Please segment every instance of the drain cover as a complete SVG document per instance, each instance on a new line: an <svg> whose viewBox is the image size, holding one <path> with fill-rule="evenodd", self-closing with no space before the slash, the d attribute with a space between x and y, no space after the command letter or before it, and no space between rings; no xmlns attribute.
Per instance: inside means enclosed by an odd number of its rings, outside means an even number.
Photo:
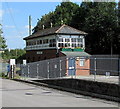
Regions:
<svg viewBox="0 0 120 109"><path fill-rule="evenodd" d="M24 94L26 95L33 95L33 94L28 92L26 93Z"/></svg>

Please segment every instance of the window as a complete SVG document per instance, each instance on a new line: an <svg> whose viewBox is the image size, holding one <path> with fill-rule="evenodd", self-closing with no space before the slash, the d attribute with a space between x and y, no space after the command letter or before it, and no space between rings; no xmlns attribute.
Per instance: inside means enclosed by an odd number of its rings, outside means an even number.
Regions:
<svg viewBox="0 0 120 109"><path fill-rule="evenodd" d="M54 39L50 39L50 43L53 43L57 41Z"/></svg>
<svg viewBox="0 0 120 109"><path fill-rule="evenodd" d="M69 43L65 43L65 47L70 47L70 44Z"/></svg>
<svg viewBox="0 0 120 109"><path fill-rule="evenodd" d="M39 40L40 44L42 44L42 40Z"/></svg>
<svg viewBox="0 0 120 109"><path fill-rule="evenodd" d="M36 45L36 41L34 41L34 45Z"/></svg>
<svg viewBox="0 0 120 109"><path fill-rule="evenodd" d="M59 38L59 42L63 42L63 38Z"/></svg>
<svg viewBox="0 0 120 109"><path fill-rule="evenodd" d="M70 39L66 38L65 37L65 42L70 42Z"/></svg>
<svg viewBox="0 0 120 109"><path fill-rule="evenodd" d="M31 42L29 42L29 45L31 45Z"/></svg>
<svg viewBox="0 0 120 109"><path fill-rule="evenodd" d="M78 38L78 42L82 42L82 38Z"/></svg>
<svg viewBox="0 0 120 109"><path fill-rule="evenodd" d="M76 42L77 40L77 38L72 38L71 40L72 42Z"/></svg>
<svg viewBox="0 0 120 109"><path fill-rule="evenodd" d="M42 40L37 40L37 45L42 44Z"/></svg>
<svg viewBox="0 0 120 109"><path fill-rule="evenodd" d="M85 64L85 59L80 59L80 66L84 66Z"/></svg>
<svg viewBox="0 0 120 109"><path fill-rule="evenodd" d="M43 41L43 45L44 44L48 43L48 39L44 39Z"/></svg>
<svg viewBox="0 0 120 109"><path fill-rule="evenodd" d="M39 45L40 44L38 39L37 41L37 45Z"/></svg>
<svg viewBox="0 0 120 109"><path fill-rule="evenodd" d="M56 47L56 40L54 39L50 39L50 45L48 46L52 47Z"/></svg>
<svg viewBox="0 0 120 109"><path fill-rule="evenodd" d="M79 45L77 46L82 48L83 46L83 44L77 44Z"/></svg>
<svg viewBox="0 0 120 109"><path fill-rule="evenodd" d="M72 47L77 47L76 43L72 43Z"/></svg>
<svg viewBox="0 0 120 109"><path fill-rule="evenodd" d="M58 46L59 47L63 47L63 43L59 43Z"/></svg>
<svg viewBox="0 0 120 109"><path fill-rule="evenodd" d="M33 41L31 41L31 45L33 45Z"/></svg>

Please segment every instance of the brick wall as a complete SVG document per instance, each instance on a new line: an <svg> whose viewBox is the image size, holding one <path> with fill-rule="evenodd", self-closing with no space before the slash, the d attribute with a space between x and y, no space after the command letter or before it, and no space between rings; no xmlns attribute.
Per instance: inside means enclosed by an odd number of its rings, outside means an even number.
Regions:
<svg viewBox="0 0 120 109"><path fill-rule="evenodd" d="M26 56L27 62L34 62L43 60L55 58L64 56L60 51L57 55L57 49L46 49L44 50L34 50L26 51Z"/></svg>
<svg viewBox="0 0 120 109"><path fill-rule="evenodd" d="M90 59L86 59L85 61L85 65L84 66L80 66L80 62L79 61L81 60L77 59L79 60L76 60L76 75L87 75L85 76L90 75L90 70L86 70L86 69L90 69Z"/></svg>

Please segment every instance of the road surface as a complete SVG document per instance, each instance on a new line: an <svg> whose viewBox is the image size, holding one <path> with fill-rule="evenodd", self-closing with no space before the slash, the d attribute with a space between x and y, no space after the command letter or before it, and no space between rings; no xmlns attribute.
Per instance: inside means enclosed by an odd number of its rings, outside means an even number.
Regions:
<svg viewBox="0 0 120 109"><path fill-rule="evenodd" d="M114 102L107 101L98 99L94 99L90 97L74 94L66 92L60 91L53 89L43 87L39 86L37 86L25 83L18 82L11 80L4 80L6 79L2 80L2 86L0 86L0 91L2 91L2 107L118 107L118 104Z"/></svg>

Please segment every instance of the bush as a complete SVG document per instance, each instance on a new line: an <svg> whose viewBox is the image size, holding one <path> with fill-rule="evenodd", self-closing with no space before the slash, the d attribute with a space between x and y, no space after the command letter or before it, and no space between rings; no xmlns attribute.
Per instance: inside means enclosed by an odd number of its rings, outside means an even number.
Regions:
<svg viewBox="0 0 120 109"><path fill-rule="evenodd" d="M5 73L0 73L0 77L5 77Z"/></svg>
<svg viewBox="0 0 120 109"><path fill-rule="evenodd" d="M5 73L0 73L0 77L8 79L6 78L8 78L6 74L5 76Z"/></svg>

